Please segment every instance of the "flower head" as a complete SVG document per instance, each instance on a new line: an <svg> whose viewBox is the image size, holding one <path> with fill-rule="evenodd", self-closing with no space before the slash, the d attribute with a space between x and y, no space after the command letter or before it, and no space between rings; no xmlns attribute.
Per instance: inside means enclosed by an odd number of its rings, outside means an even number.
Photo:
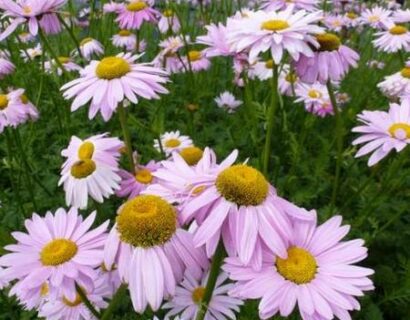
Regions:
<svg viewBox="0 0 410 320"><path fill-rule="evenodd" d="M218 107L221 108L226 109L229 113L233 113L242 103L242 101L236 99L230 92L226 91L220 94L221 95L214 99L217 104Z"/></svg>
<svg viewBox="0 0 410 320"><path fill-rule="evenodd" d="M376 33L377 38L373 41L374 46L378 49L385 52L396 52L400 50L408 50L410 46L410 33L406 26L401 25L397 25L391 22L392 21L388 21L384 23L384 30Z"/></svg>
<svg viewBox="0 0 410 320"><path fill-rule="evenodd" d="M132 0L119 5L117 9L118 16L116 20L122 29L140 29L144 21L153 23L157 21L157 17L161 14L156 10L152 8L154 1L152 0Z"/></svg>
<svg viewBox="0 0 410 320"><path fill-rule="evenodd" d="M166 132L160 136L162 148L166 155L170 155L171 153L175 151L179 151L185 148L193 146L193 142L189 136L185 136L180 134L179 130L175 131ZM160 145L158 141L156 140L155 139L154 147L159 151L161 151Z"/></svg>

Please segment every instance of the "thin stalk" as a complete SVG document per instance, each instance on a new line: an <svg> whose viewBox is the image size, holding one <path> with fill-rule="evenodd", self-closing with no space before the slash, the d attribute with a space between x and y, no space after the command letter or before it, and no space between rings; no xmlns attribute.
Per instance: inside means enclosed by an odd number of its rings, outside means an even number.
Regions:
<svg viewBox="0 0 410 320"><path fill-rule="evenodd" d="M130 164L130 171L135 174L135 164L133 155L133 151L132 147L131 138L128 126L127 125L127 116L126 111L122 103L120 103L118 107L118 110L119 118L123 134L124 139L126 146Z"/></svg>
<svg viewBox="0 0 410 320"><path fill-rule="evenodd" d="M218 244L217 248L213 257L209 275L206 286L203 298L199 309L195 320L202 320L204 319L208 309L216 283L219 273L225 254L224 246L221 239Z"/></svg>
<svg viewBox="0 0 410 320"><path fill-rule="evenodd" d="M100 313L99 313L88 299L86 295L79 285L76 283L75 285L77 293L81 299L81 300L87 308L97 319L101 319L101 317Z"/></svg>
<svg viewBox="0 0 410 320"><path fill-rule="evenodd" d="M339 186L341 167L343 152L343 125L342 120L337 104L335 96L333 87L329 79L327 83L327 88L332 105L335 117L335 131L336 139L337 155L336 162L335 177L334 181L330 207L330 213L332 213L334 208L338 192Z"/></svg>
<svg viewBox="0 0 410 320"><path fill-rule="evenodd" d="M55 53L50 44L48 41L47 37L45 36L41 28L39 28L38 33L41 40L42 46L48 51L55 62L62 71L64 74L66 71L64 67L58 58L58 57Z"/></svg>
<svg viewBox="0 0 410 320"><path fill-rule="evenodd" d="M62 18L60 14L58 14L58 18L66 30L67 30L70 37L73 41L75 45L80 58L83 59L83 57L82 53L80 49L80 44L78 40L75 36L72 29L68 26L63 17Z"/></svg>
<svg viewBox="0 0 410 320"><path fill-rule="evenodd" d="M112 319L112 314L115 310L117 306L120 302L122 300L127 288L125 284L122 284L117 291L113 297L110 303L103 313L101 319L102 320L107 320Z"/></svg>
<svg viewBox="0 0 410 320"><path fill-rule="evenodd" d="M275 64L273 67L273 75L271 81L271 104L267 111L267 130L266 134L264 151L263 156L263 173L267 176L269 168L270 153L271 149L274 121L275 112L277 108L279 102L278 83L278 66Z"/></svg>

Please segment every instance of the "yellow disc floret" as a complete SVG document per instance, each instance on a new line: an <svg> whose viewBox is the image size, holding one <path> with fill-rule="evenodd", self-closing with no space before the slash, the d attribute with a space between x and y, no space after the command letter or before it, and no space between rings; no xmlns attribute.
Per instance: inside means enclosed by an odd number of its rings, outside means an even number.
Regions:
<svg viewBox="0 0 410 320"><path fill-rule="evenodd" d="M406 78L410 78L410 67L406 67L402 69L400 73L402 74L400 75Z"/></svg>
<svg viewBox="0 0 410 320"><path fill-rule="evenodd" d="M110 80L123 77L131 70L130 64L124 59L120 57L106 57L101 60L97 66L96 71L97 78Z"/></svg>
<svg viewBox="0 0 410 320"><path fill-rule="evenodd" d="M148 169L140 169L142 170L138 170L135 176L135 179L139 182L143 184L149 184L152 182L153 178L152 174L151 173Z"/></svg>
<svg viewBox="0 0 410 320"><path fill-rule="evenodd" d="M290 26L287 21L283 20L279 20L273 19L275 20L269 20L262 23L261 28L261 29L271 31L280 31L289 28Z"/></svg>
<svg viewBox="0 0 410 320"><path fill-rule="evenodd" d="M313 89L310 89L308 92L308 96L313 99L317 99L322 97L322 93L317 90Z"/></svg>
<svg viewBox="0 0 410 320"><path fill-rule="evenodd" d="M410 125L406 123L396 123L392 125L391 125L388 130L391 136L396 138L401 139L405 138L406 139L410 139Z"/></svg>
<svg viewBox="0 0 410 320"><path fill-rule="evenodd" d="M118 32L118 36L119 35L123 37L127 37L131 35L131 32L128 30L121 30Z"/></svg>
<svg viewBox="0 0 410 320"><path fill-rule="evenodd" d="M202 56L200 51L194 50L190 50L192 51L189 51L187 55L188 59L188 60L192 62L200 60Z"/></svg>
<svg viewBox="0 0 410 320"><path fill-rule="evenodd" d="M222 171L218 176L216 180L216 187L220 194L227 200L235 203L240 206L256 206L262 203L268 195L269 185L262 173L251 167L243 164L241 165L234 165Z"/></svg>
<svg viewBox="0 0 410 320"><path fill-rule="evenodd" d="M94 153L95 148L93 143L89 141L85 141L87 142L82 143L78 150L78 156L80 160L83 160L92 159L92 157Z"/></svg>
<svg viewBox="0 0 410 320"><path fill-rule="evenodd" d="M140 195L126 202L121 209L116 219L117 225L117 229L120 235L121 240L136 247L142 247L144 248L162 245L171 239L175 232L177 222L175 209L167 202L158 196L150 195Z"/></svg>
<svg viewBox="0 0 410 320"><path fill-rule="evenodd" d="M397 25L389 29L389 33L393 35L402 35L406 33L407 33L408 29L406 27L399 25Z"/></svg>
<svg viewBox="0 0 410 320"><path fill-rule="evenodd" d="M135 12L140 11L146 8L147 8L147 4L143 1L135 1L137 2L132 2L126 6L127 10L130 11Z"/></svg>
<svg viewBox="0 0 410 320"><path fill-rule="evenodd" d="M170 9L166 9L165 11L164 9L163 15L168 18L172 17L174 14L172 10Z"/></svg>
<svg viewBox="0 0 410 320"><path fill-rule="evenodd" d="M71 168L71 175L76 178L78 179L82 179L87 177L91 175L96 169L96 165L94 161L89 159L83 159L85 160L80 160L73 164Z"/></svg>
<svg viewBox="0 0 410 320"><path fill-rule="evenodd" d="M92 39L94 38L88 37L84 38L80 43L80 46L82 46L94 40Z"/></svg>
<svg viewBox="0 0 410 320"><path fill-rule="evenodd" d="M265 62L265 67L268 69L273 69L274 63L272 59L268 60Z"/></svg>
<svg viewBox="0 0 410 320"><path fill-rule="evenodd" d="M189 166L195 165L199 162L203 155L203 151L200 148L196 147L188 147L181 150L180 153L181 156Z"/></svg>
<svg viewBox="0 0 410 320"><path fill-rule="evenodd" d="M316 40L317 40L320 46L318 51L333 51L338 50L341 44L340 38L336 35L331 33L324 33L316 36Z"/></svg>
<svg viewBox="0 0 410 320"><path fill-rule="evenodd" d="M165 146L165 147L169 148L173 148L177 147L181 145L181 141L177 139L173 138L166 140L164 144Z"/></svg>
<svg viewBox="0 0 410 320"><path fill-rule="evenodd" d="M0 95L0 110L3 110L7 108L9 100L8 99L7 95L1 94Z"/></svg>
<svg viewBox="0 0 410 320"><path fill-rule="evenodd" d="M42 249L40 255L40 259L43 265L48 266L56 266L64 263L72 259L76 255L78 248L75 242L68 239L64 239L55 239L45 245Z"/></svg>
<svg viewBox="0 0 410 320"><path fill-rule="evenodd" d="M203 287L198 287L194 289L192 293L192 299L195 304L200 304L202 301L203 297L205 293L205 288Z"/></svg>
<svg viewBox="0 0 410 320"><path fill-rule="evenodd" d="M288 250L288 255L287 259L282 259L277 256L276 265L278 271L284 278L297 284L303 284L308 283L314 279L316 274L317 268L317 264L315 259L309 252L304 249L297 247L290 247Z"/></svg>

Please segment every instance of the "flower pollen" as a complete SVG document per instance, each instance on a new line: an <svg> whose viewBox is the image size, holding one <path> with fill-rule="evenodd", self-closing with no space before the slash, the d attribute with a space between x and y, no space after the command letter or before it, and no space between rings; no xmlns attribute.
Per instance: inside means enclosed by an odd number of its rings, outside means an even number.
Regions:
<svg viewBox="0 0 410 320"><path fill-rule="evenodd" d="M316 34L316 39L320 45L319 50L320 51L333 51L338 50L341 44L340 38L336 35L331 33L325 33L317 35Z"/></svg>
<svg viewBox="0 0 410 320"><path fill-rule="evenodd" d="M76 178L78 179L82 179L87 177L91 175L96 169L96 165L94 161L90 159L83 159L85 160L80 160L73 164L71 168L71 175Z"/></svg>
<svg viewBox="0 0 410 320"><path fill-rule="evenodd" d="M0 110L3 110L7 108L9 100L8 99L7 95L1 94L0 95Z"/></svg>
<svg viewBox="0 0 410 320"><path fill-rule="evenodd" d="M97 66L96 70L96 74L98 78L103 79L110 80L123 77L131 70L130 64L124 59L120 57L106 57L101 60Z"/></svg>
<svg viewBox="0 0 410 320"><path fill-rule="evenodd" d="M76 255L78 248L75 242L68 239L55 239L46 244L42 249L40 255L40 260L44 266L56 266L64 263L72 259Z"/></svg>
<svg viewBox="0 0 410 320"><path fill-rule="evenodd" d="M147 4L143 1L135 1L137 2L133 2L127 5L126 7L128 11L137 12L145 9L146 7L147 9Z"/></svg>
<svg viewBox="0 0 410 320"><path fill-rule="evenodd" d="M393 35L402 35L406 33L408 32L406 31L408 31L406 27L398 25L395 26L389 29L389 33Z"/></svg>
<svg viewBox="0 0 410 320"><path fill-rule="evenodd" d="M182 149L180 152L181 157L183 158L188 165L192 166L197 164L201 159L203 155L203 151L200 148L196 147L189 147Z"/></svg>
<svg viewBox="0 0 410 320"><path fill-rule="evenodd" d="M288 255L287 259L282 259L277 256L276 262L276 266L278 271L284 278L297 284L303 284L308 283L315 278L317 268L317 264L315 258L307 251L301 248L297 247L290 247L288 250Z"/></svg>
<svg viewBox="0 0 410 320"><path fill-rule="evenodd" d="M140 169L142 170L138 170L135 176L136 181L143 184L149 184L152 182L153 178L153 177L150 171L146 169Z"/></svg>
<svg viewBox="0 0 410 320"><path fill-rule="evenodd" d="M391 136L397 139L403 140L408 139L410 139L410 125L406 123L396 123L392 125L391 125L388 130Z"/></svg>
<svg viewBox="0 0 410 320"><path fill-rule="evenodd" d="M93 143L89 141L87 141L82 143L78 150L78 156L80 160L91 160L94 153L95 148Z"/></svg>
<svg viewBox="0 0 410 320"><path fill-rule="evenodd" d="M205 293L205 288L203 287L198 287L194 289L192 293L192 299L195 304L200 304L202 301L203 297Z"/></svg>
<svg viewBox="0 0 410 320"><path fill-rule="evenodd" d="M273 20L269 20L262 23L261 28L262 30L275 31L280 31L286 29L290 27L287 21L283 20L275 19Z"/></svg>

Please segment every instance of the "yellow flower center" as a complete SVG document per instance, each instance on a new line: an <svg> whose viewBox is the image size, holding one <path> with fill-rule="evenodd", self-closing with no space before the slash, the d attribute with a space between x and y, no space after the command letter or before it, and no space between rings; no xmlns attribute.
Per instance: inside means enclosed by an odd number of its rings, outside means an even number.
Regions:
<svg viewBox="0 0 410 320"><path fill-rule="evenodd" d="M78 179L82 179L87 177L91 175L96 169L96 165L94 161L90 159L82 159L84 160L80 160L73 164L71 168L71 175L76 178Z"/></svg>
<svg viewBox="0 0 410 320"><path fill-rule="evenodd" d="M398 25L395 26L389 29L389 33L393 35L401 35L407 33L407 31L408 31L406 27Z"/></svg>
<svg viewBox="0 0 410 320"><path fill-rule="evenodd" d="M180 140L173 138L166 140L164 144L166 146L164 147L170 148L174 148L180 146L181 144Z"/></svg>
<svg viewBox="0 0 410 320"><path fill-rule="evenodd" d="M298 79L296 74L291 72L287 74L285 78L286 81L290 83L295 83L297 80Z"/></svg>
<svg viewBox="0 0 410 320"><path fill-rule="evenodd" d="M216 180L216 187L220 194L227 200L235 203L240 206L255 206L261 204L266 198L268 194L269 185L264 176L257 170L249 166L243 164L241 165L234 165L222 171L218 176Z"/></svg>
<svg viewBox="0 0 410 320"><path fill-rule="evenodd" d="M352 12L348 12L346 15L348 18L353 20L357 18L358 17L356 13Z"/></svg>
<svg viewBox="0 0 410 320"><path fill-rule="evenodd" d="M24 14L30 14L32 12L32 8L30 6L26 5L22 7Z"/></svg>
<svg viewBox="0 0 410 320"><path fill-rule="evenodd" d="M310 89L308 93L308 96L311 98L315 99L320 98L322 97L322 93L317 90L313 89Z"/></svg>
<svg viewBox="0 0 410 320"><path fill-rule="evenodd" d="M92 39L94 38L88 37L84 38L80 43L80 46L82 46L94 40Z"/></svg>
<svg viewBox="0 0 410 320"><path fill-rule="evenodd" d="M95 148L93 143L89 141L85 141L87 142L82 143L78 150L78 156L80 160L88 160L92 159L92 158Z"/></svg>
<svg viewBox="0 0 410 320"><path fill-rule="evenodd" d="M8 103L9 101L7 95L1 94L0 95L0 110L3 110L7 108L8 107Z"/></svg>
<svg viewBox="0 0 410 320"><path fill-rule="evenodd" d="M47 283L46 282L44 283L43 284L40 289L40 296L43 297L48 295L49 291L49 287Z"/></svg>
<svg viewBox="0 0 410 320"><path fill-rule="evenodd" d="M135 12L143 10L146 8L147 8L147 4L143 1L135 1L137 2L133 2L127 5L127 10L130 11Z"/></svg>
<svg viewBox="0 0 410 320"><path fill-rule="evenodd" d="M277 256L276 262L276 266L278 271L284 278L297 284L303 284L308 283L315 278L317 268L317 264L315 258L307 251L301 248L297 247L292 247L288 249L288 255L287 259L282 259Z"/></svg>
<svg viewBox="0 0 410 320"><path fill-rule="evenodd" d="M268 60L265 62L265 67L268 69L273 69L274 63L272 59Z"/></svg>
<svg viewBox="0 0 410 320"><path fill-rule="evenodd" d="M166 9L168 10L164 10L163 15L168 18L173 16L174 14L172 10L170 9Z"/></svg>
<svg viewBox="0 0 410 320"><path fill-rule="evenodd" d="M24 94L23 93L20 97L20 99L23 104L27 104L29 101L28 97Z"/></svg>
<svg viewBox="0 0 410 320"><path fill-rule="evenodd" d="M316 36L316 40L317 40L320 46L318 51L333 51L339 49L339 48L341 44L340 38L334 34L330 33L324 33Z"/></svg>
<svg viewBox="0 0 410 320"><path fill-rule="evenodd" d="M149 184L152 182L153 178L153 177L150 171L146 169L141 169L140 171L139 169L135 176L135 179L139 182L143 184Z"/></svg>
<svg viewBox="0 0 410 320"><path fill-rule="evenodd" d="M68 57L61 57L63 56L57 58L58 60L61 64L65 64L69 62L70 62L70 58Z"/></svg>
<svg viewBox="0 0 410 320"><path fill-rule="evenodd" d="M73 301L68 300L64 295L63 297L63 303L69 307L75 307L82 303L81 297L77 294L75 300Z"/></svg>
<svg viewBox="0 0 410 320"><path fill-rule="evenodd" d="M275 20L269 20L262 23L261 27L263 30L274 31L280 31L289 28L290 26L287 21L283 20L279 20L273 19Z"/></svg>
<svg viewBox="0 0 410 320"><path fill-rule="evenodd" d="M203 151L200 148L196 147L188 147L183 149L182 149L180 153L181 156L185 161L188 165L192 166L197 164L201 159L203 155Z"/></svg>
<svg viewBox="0 0 410 320"><path fill-rule="evenodd" d="M110 80L123 77L131 70L130 64L124 59L120 57L106 57L100 61L96 69L96 74L98 78Z"/></svg>
<svg viewBox="0 0 410 320"><path fill-rule="evenodd" d="M192 62L197 61L201 59L201 53L200 51L192 50L190 51L189 51L187 55L188 59L188 60Z"/></svg>
<svg viewBox="0 0 410 320"><path fill-rule="evenodd" d="M401 75L406 78L410 78L410 67L406 67L401 70Z"/></svg>
<svg viewBox="0 0 410 320"><path fill-rule="evenodd" d="M64 239L55 239L45 245L42 249L40 255L40 260L44 266L56 266L64 263L72 259L76 255L78 248L75 242L68 239Z"/></svg>
<svg viewBox="0 0 410 320"><path fill-rule="evenodd" d="M195 304L200 304L202 301L203 297L205 293L205 288L203 287L198 287L194 289L192 293L192 299Z"/></svg>
<svg viewBox="0 0 410 320"><path fill-rule="evenodd" d="M118 36L119 35L123 37L127 37L131 35L131 32L128 30L121 30L118 32Z"/></svg>
<svg viewBox="0 0 410 320"><path fill-rule="evenodd" d="M398 139L410 139L410 125L406 123L396 123L392 125L391 125L389 129L388 130L391 136Z"/></svg>
<svg viewBox="0 0 410 320"><path fill-rule="evenodd" d="M140 195L126 202L121 209L116 219L117 225L117 229L120 235L121 240L136 247L142 247L146 248L164 244L172 237L176 230L176 211L170 204L158 196L150 195Z"/></svg>

